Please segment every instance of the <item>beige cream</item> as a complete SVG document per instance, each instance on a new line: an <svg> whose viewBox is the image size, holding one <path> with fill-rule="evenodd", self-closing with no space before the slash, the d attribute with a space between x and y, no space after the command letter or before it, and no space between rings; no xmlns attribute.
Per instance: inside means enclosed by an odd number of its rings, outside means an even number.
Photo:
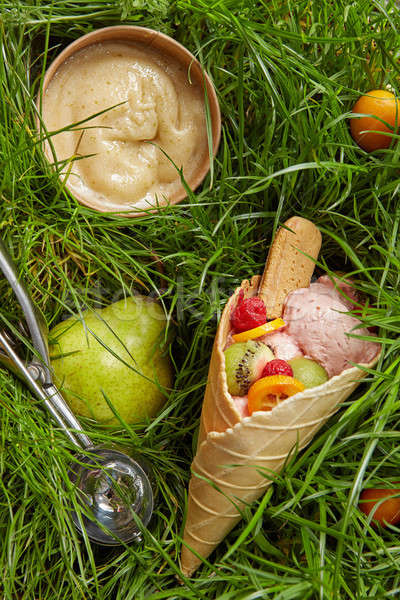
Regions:
<svg viewBox="0 0 400 600"><path fill-rule="evenodd" d="M104 210L146 209L180 192L182 186L177 168L183 168L184 177L188 182L206 159L208 151L203 88L197 83L190 82L187 70L176 60L145 44L109 41L91 45L75 53L60 66L47 88L43 97L42 116L48 132L56 131L82 121L86 121L70 130L51 136L57 161L62 163L61 170L64 176L68 173L68 187L89 205L92 200L100 202ZM49 143L45 152L51 156Z"/></svg>

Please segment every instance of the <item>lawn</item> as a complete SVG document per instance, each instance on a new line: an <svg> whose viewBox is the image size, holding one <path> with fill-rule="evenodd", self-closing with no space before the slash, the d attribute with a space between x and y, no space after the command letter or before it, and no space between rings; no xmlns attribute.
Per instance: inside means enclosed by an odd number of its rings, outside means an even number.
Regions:
<svg viewBox="0 0 400 600"><path fill-rule="evenodd" d="M134 292L158 297L175 323L176 336L171 349L176 374L174 388L159 418L149 424L107 432L86 420L85 425L96 443L115 441L127 449L138 449L153 465L157 491L154 515L141 544L109 549L92 546L77 535L70 519L70 495L63 486L74 449L26 388L7 372L0 370L1 451L0 458L0 596L6 600L104 599L121 600L202 599L234 600L277 599L281 600L393 598L400 594L400 529L394 526L379 530L372 527L356 505L363 487L387 487L399 477L400 298L399 291L400 249L398 238L400 215L399 144L368 155L353 142L349 132L349 114L360 93L388 86L400 95L400 15L393 0L322 1L168 0L53 0L1 0L0 119L1 200L0 231L50 328L67 316ZM225 302L241 280L262 272L270 241L278 226L295 213L312 220L324 234L319 269L351 273L358 289L370 298L372 307L362 317L367 326L377 326L384 353L376 368L300 455L290 462L265 497L246 510L245 517L193 577L179 584L179 557L191 464L214 335ZM76 203L47 164L35 134L35 100L46 68L63 47L80 36L100 27L122 23L151 27L174 37L195 54L214 81L222 114L222 138L211 176L182 203L133 219L98 213ZM20 315L7 283L1 279L2 315L7 323L15 326Z"/></svg>

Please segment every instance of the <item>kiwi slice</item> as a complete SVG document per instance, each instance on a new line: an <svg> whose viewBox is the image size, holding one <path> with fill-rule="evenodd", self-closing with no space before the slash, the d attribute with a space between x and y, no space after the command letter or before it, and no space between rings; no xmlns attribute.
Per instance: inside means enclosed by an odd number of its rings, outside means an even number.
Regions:
<svg viewBox="0 0 400 600"><path fill-rule="evenodd" d="M323 367L314 360L303 357L298 357L288 361L293 371L293 376L301 382L307 388L315 387L324 383L329 379L327 372Z"/></svg>
<svg viewBox="0 0 400 600"><path fill-rule="evenodd" d="M269 347L262 343L250 340L242 343L234 343L224 351L225 359L225 366L229 393L234 396L242 396L246 395L251 384L261 377L262 372L266 363L274 359L274 356Z"/></svg>

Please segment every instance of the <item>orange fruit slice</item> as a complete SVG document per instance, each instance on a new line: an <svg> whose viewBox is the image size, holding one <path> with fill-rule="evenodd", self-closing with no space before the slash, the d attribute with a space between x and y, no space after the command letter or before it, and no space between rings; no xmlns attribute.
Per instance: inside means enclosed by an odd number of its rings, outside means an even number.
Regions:
<svg viewBox="0 0 400 600"><path fill-rule="evenodd" d="M277 319L267 322L262 325L252 329L239 333L231 335L235 342L244 342L264 336L266 334L271 333L285 326L286 324L281 318L277 318Z"/></svg>
<svg viewBox="0 0 400 600"><path fill-rule="evenodd" d="M285 375L273 375L259 379L249 388L248 395L248 411L250 415L255 411L270 410L282 400L288 397L303 391L305 387L302 383L293 377Z"/></svg>

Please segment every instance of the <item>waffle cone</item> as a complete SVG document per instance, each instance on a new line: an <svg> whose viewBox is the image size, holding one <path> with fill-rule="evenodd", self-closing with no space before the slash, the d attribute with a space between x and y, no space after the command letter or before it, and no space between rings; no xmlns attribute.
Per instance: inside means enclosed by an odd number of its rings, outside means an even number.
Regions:
<svg viewBox="0 0 400 600"><path fill-rule="evenodd" d="M336 412L342 402L353 392L364 375L362 368L350 368L319 386L299 393L283 401L270 411L255 412L252 416L241 418L227 387L224 356L223 352L230 329L231 311L236 305L240 289L246 298L260 294L260 288L265 280L265 273L263 278L256 276L249 281L245 280L229 300L224 309L215 339L202 411L197 452L192 464L192 475L189 486L189 496L181 559L181 568L184 575L190 576L202 562L190 549L206 559L241 518L241 510L263 494L293 452L302 450L309 442L318 429ZM309 280L302 285L308 285L313 269L304 276ZM371 367L377 361L378 355L371 363L364 366ZM319 249L313 249L317 259ZM293 286L302 287L297 281ZM269 257L270 265L272 248Z"/></svg>

